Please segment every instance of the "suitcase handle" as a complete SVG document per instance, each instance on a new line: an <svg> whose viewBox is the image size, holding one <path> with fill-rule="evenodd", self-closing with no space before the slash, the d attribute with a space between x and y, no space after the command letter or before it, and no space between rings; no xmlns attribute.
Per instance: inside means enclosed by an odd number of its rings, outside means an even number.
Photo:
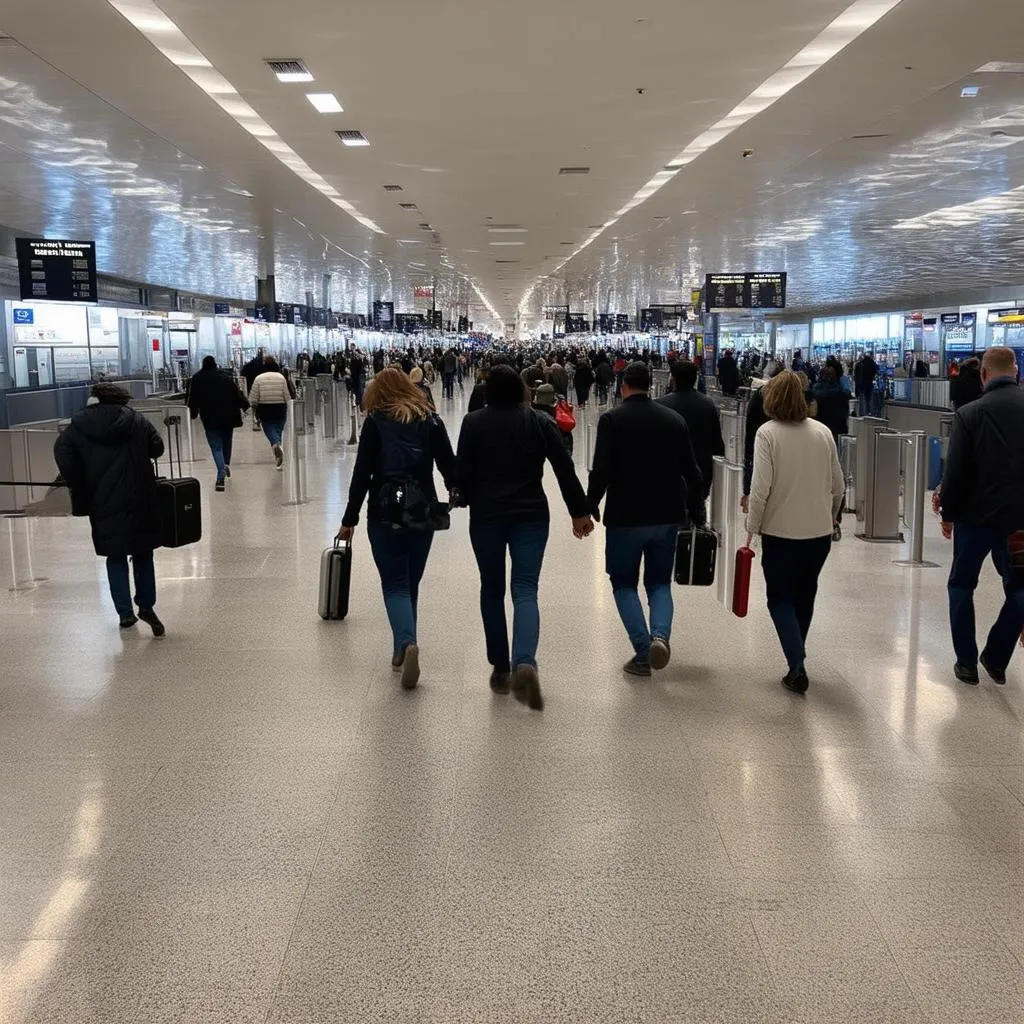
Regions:
<svg viewBox="0 0 1024 1024"><path fill-rule="evenodd" d="M340 537L336 535L334 538L334 549L341 547L343 542L346 550L350 550L352 545L351 539L342 542Z"/></svg>

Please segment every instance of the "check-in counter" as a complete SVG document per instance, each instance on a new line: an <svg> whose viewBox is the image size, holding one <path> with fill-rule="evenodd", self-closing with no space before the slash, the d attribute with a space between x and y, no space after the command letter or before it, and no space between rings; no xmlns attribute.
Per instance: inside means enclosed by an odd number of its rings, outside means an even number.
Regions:
<svg viewBox="0 0 1024 1024"><path fill-rule="evenodd" d="M0 429L17 427L44 421L68 419L86 404L92 387L91 382L51 388L31 388L0 391ZM134 379L110 381L128 390L134 399L143 399L152 393L152 382L148 380Z"/></svg>
<svg viewBox="0 0 1024 1024"><path fill-rule="evenodd" d="M61 429L56 422L46 425L0 430L0 481L7 481L0 485L0 514L25 514L70 515L70 499L65 488L53 486L59 474L53 455L53 447Z"/></svg>

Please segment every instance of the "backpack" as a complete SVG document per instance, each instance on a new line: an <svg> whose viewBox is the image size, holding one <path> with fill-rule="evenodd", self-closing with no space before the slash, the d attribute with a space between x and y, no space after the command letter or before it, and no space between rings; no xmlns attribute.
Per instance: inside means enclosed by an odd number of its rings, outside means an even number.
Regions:
<svg viewBox="0 0 1024 1024"><path fill-rule="evenodd" d="M381 474L383 481L378 497L378 509L382 522L389 524L395 529L422 530L444 530L450 527L449 505L431 496L420 480L418 473L425 463L431 463L430 440L431 418L411 424L402 424L382 415L374 414L373 418L380 433L382 459Z"/></svg>
<svg viewBox="0 0 1024 1024"><path fill-rule="evenodd" d="M570 433L575 429L576 421L572 405L564 398L560 398L556 404L554 418L557 425L563 432Z"/></svg>

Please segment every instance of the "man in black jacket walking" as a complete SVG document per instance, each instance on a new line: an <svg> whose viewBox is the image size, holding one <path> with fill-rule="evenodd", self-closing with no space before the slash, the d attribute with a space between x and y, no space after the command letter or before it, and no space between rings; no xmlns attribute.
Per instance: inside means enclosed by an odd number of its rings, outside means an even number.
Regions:
<svg viewBox="0 0 1024 1024"><path fill-rule="evenodd" d="M705 522L704 491L685 419L649 398L650 373L645 363L633 362L624 372L622 405L600 416L593 465L589 478L588 501L595 518L605 494L606 566L618 610L636 654L623 668L627 674L645 677L669 664L673 604L671 589L678 529L688 521L701 525ZM641 560L644 564L644 583L650 609L649 628L638 593Z"/></svg>
<svg viewBox="0 0 1024 1024"><path fill-rule="evenodd" d="M233 447L233 430L242 425L242 413L249 408L249 404L227 372L218 368L214 357L209 355L203 358L201 370L194 375L190 383L188 406L192 419L201 418L217 470L215 490L221 492L225 490L225 478L232 476L230 467Z"/></svg>
<svg viewBox="0 0 1024 1024"><path fill-rule="evenodd" d="M954 416L944 474L937 501L941 508L944 536L954 538L953 563L948 583L950 623L956 658L955 675L962 683L978 684L978 661L997 684L1005 683L1005 671L1024 623L1024 445L1024 393L1016 382L1016 362L1013 350L999 347L987 349L982 361L981 377L985 390L981 397L959 409ZM1005 600L980 657L977 649L973 596L983 564L990 554L1003 581Z"/></svg>
<svg viewBox="0 0 1024 1024"><path fill-rule="evenodd" d="M106 558L109 587L122 629L132 627L141 617L159 637L166 631L155 612L156 590L153 551L161 545L162 533L152 460L161 457L165 446L155 427L139 413L127 406L131 396L126 390L108 382L95 385L87 406L72 417L70 425L62 431L54 445L54 457L61 474L70 488L73 516L89 516L95 553ZM138 619L133 608L128 561L130 555L133 565Z"/></svg>
<svg viewBox="0 0 1024 1024"><path fill-rule="evenodd" d="M725 452L718 409L713 400L695 390L699 374L696 366L687 360L676 363L672 371L674 390L668 395L660 399L658 403L666 406L682 416L689 428L690 438L703 483L702 494L707 499L711 488L713 473L713 460L715 456L724 456Z"/></svg>
<svg viewBox="0 0 1024 1024"><path fill-rule="evenodd" d="M719 357L718 368L718 380L723 395L734 396L739 388L740 378L739 370L734 356L731 350L727 350Z"/></svg>

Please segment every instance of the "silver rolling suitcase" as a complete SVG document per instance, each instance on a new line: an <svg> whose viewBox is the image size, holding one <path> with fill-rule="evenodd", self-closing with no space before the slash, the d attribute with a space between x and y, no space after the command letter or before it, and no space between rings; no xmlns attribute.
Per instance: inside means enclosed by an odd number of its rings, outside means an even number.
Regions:
<svg viewBox="0 0 1024 1024"><path fill-rule="evenodd" d="M343 543L336 539L334 545L325 549L322 554L320 564L318 611L321 618L325 620L342 620L348 615L351 577L352 551L350 540Z"/></svg>

